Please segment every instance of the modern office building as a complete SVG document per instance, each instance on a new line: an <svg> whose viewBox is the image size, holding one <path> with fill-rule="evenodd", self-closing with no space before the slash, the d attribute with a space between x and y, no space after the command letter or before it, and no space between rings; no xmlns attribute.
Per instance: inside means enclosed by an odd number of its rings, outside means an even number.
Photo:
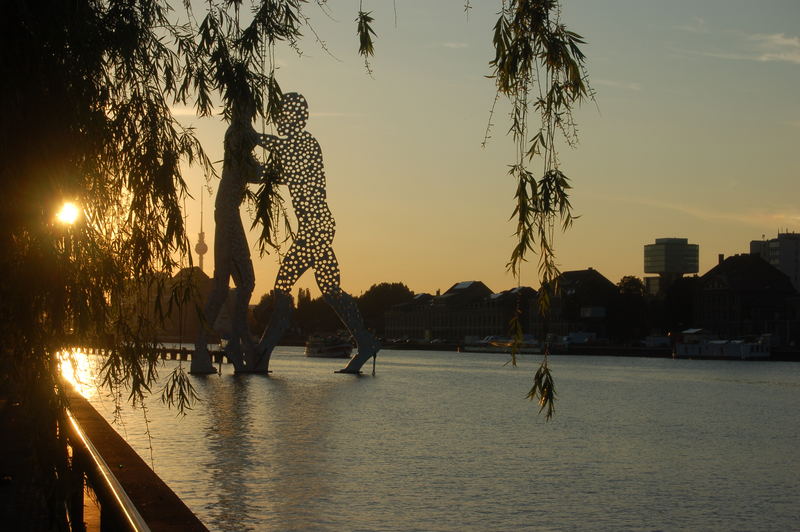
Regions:
<svg viewBox="0 0 800 532"><path fill-rule="evenodd" d="M758 255L770 264L788 276L795 289L800 290L800 233L778 233L777 238L772 239L756 240L750 242L750 253Z"/></svg>
<svg viewBox="0 0 800 532"><path fill-rule="evenodd" d="M652 244L644 245L644 273L658 274L658 277L645 277L645 284L648 292L652 295L663 294L670 285L684 274L695 273L699 272L699 246L695 244L690 244L686 238L659 238Z"/></svg>

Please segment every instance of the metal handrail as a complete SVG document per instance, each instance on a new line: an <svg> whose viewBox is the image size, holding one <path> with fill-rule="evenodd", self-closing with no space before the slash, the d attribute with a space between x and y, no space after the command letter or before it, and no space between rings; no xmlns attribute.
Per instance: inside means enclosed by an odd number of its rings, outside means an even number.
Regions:
<svg viewBox="0 0 800 532"><path fill-rule="evenodd" d="M82 444L99 472L106 487L113 497L115 506L133 531L150 532L150 528L142 517L139 512L110 468L84 432L70 411L66 411L75 434Z"/></svg>

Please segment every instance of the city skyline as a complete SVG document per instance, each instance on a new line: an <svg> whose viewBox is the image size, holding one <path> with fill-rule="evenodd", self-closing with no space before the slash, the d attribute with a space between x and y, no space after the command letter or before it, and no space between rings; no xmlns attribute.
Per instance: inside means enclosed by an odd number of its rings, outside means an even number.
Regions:
<svg viewBox="0 0 800 532"><path fill-rule="evenodd" d="M577 150L561 149L563 171L572 179L574 213L582 217L554 243L561 270L596 269L615 283L624 275L643 276L642 247L656 238L683 237L700 246L700 273L715 265L718 254L747 253L750 240L774 237L779 230L800 231L800 211L794 201L799 164L793 154L800 127L800 107L792 89L800 80L800 40L792 24L800 14L800 7L788 2L769 2L770 10L743 2L708 1L699 3L616 2L604 7L587 1L570 1L564 6L563 21L584 38L591 84L597 92L597 105L588 102L577 114L580 142ZM303 58L284 48L277 48L278 78L283 90L304 92L310 103L309 130L319 139L326 162L329 202L337 223L335 247L342 269L342 287L356 295L378 282L404 281L414 292L436 293L461 280L479 279L498 292L518 284L505 269L514 241L510 217L515 183L505 173L513 158L513 146L506 134L506 108L499 104L489 145L480 148L494 94L493 80L486 79L496 4L474 2L467 16L461 3L398 2L396 22L392 8L373 6L377 35L371 78L357 55L353 7L330 6L332 19L309 7L313 25L335 59L309 38L302 44ZM188 110L177 109L185 123L194 125L212 160L220 160L224 122L218 117L195 119ZM255 232L249 235L256 271L255 301L272 287L277 270L275 255L258 258ZM193 247L200 227L199 207L202 178L198 169L188 169L186 175L194 201L187 199L188 228ZM206 243L213 249L213 197L218 182L212 180L205 202ZM536 255L522 271L521 285L538 287ZM305 276L298 285L317 294L312 276ZM205 268L210 275L214 258L208 253Z"/></svg>

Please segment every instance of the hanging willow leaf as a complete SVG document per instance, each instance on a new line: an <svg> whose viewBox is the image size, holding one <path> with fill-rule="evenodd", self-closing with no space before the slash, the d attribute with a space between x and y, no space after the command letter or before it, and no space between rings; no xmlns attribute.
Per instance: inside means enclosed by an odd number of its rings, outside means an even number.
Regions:
<svg viewBox="0 0 800 532"><path fill-rule="evenodd" d="M377 36L372 28L372 24L374 20L370 12L359 11L358 16L356 20L357 24L357 34L359 38L359 54L363 56L366 59L374 55L373 36Z"/></svg>
<svg viewBox="0 0 800 532"><path fill-rule="evenodd" d="M374 54L373 36L377 36L372 28L372 24L374 20L370 12L366 12L359 10L357 20L357 34L359 38L359 53L364 59L365 70L372 76L372 71L369 59Z"/></svg>
<svg viewBox="0 0 800 532"><path fill-rule="evenodd" d="M197 394L182 365L180 365L174 369L161 390L161 401L170 407L177 407L178 415L185 415L188 410L191 410L192 404L200 398Z"/></svg>
<svg viewBox="0 0 800 532"><path fill-rule="evenodd" d="M546 421L552 419L555 409L555 403L556 395L553 377L548 364L548 354L546 350L542 361L534 377L533 385L526 397L532 401L536 400L540 407L539 413L546 409L545 415Z"/></svg>

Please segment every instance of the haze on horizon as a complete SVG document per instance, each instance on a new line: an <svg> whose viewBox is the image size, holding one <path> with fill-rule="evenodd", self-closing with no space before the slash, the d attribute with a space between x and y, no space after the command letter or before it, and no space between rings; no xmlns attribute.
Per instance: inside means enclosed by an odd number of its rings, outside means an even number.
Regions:
<svg viewBox="0 0 800 532"><path fill-rule="evenodd" d="M562 169L573 180L572 204L579 218L568 232L556 236L556 253L562 271L594 267L615 283L624 275L643 275L642 246L660 237L683 237L700 246L700 274L716 264L717 255L747 252L749 240L775 236L778 230L800 231L800 160L796 153L800 130L800 32L800 4L793 1L708 0L689 2L565 0L563 22L585 38L590 81L597 94L597 105L587 104L577 114L580 142L577 150L561 149ZM486 77L498 2L473 2L467 16L462 1L438 2L397 1L397 20L390 5L366 2L375 17L377 34L371 79L356 53L355 5L330 4L331 19L310 4L306 9L332 57L306 34L302 58L286 47L277 48L278 78L284 91L301 91L309 101L311 116L307 127L320 141L325 160L329 203L338 226L334 245L342 270L342 287L356 296L377 282L403 282L416 292L436 292L463 280L481 280L497 292L518 284L505 269L514 241L511 216L515 183L505 172L513 159L505 106L499 103L489 144L480 148L494 96L494 83ZM187 171L192 200L187 200L188 231L194 245L200 226L200 193L205 194L204 226L208 247L213 250L213 199L218 182L212 180L210 196L198 168ZM182 121L195 126L212 160L221 160L225 125L220 117L196 119L189 112ZM249 235L257 279L253 303L272 287L277 270L276 254L258 257L254 231ZM538 288L536 257L532 256L519 282ZM310 274L297 284L318 293ZM213 272L213 252L205 257L205 272Z"/></svg>

